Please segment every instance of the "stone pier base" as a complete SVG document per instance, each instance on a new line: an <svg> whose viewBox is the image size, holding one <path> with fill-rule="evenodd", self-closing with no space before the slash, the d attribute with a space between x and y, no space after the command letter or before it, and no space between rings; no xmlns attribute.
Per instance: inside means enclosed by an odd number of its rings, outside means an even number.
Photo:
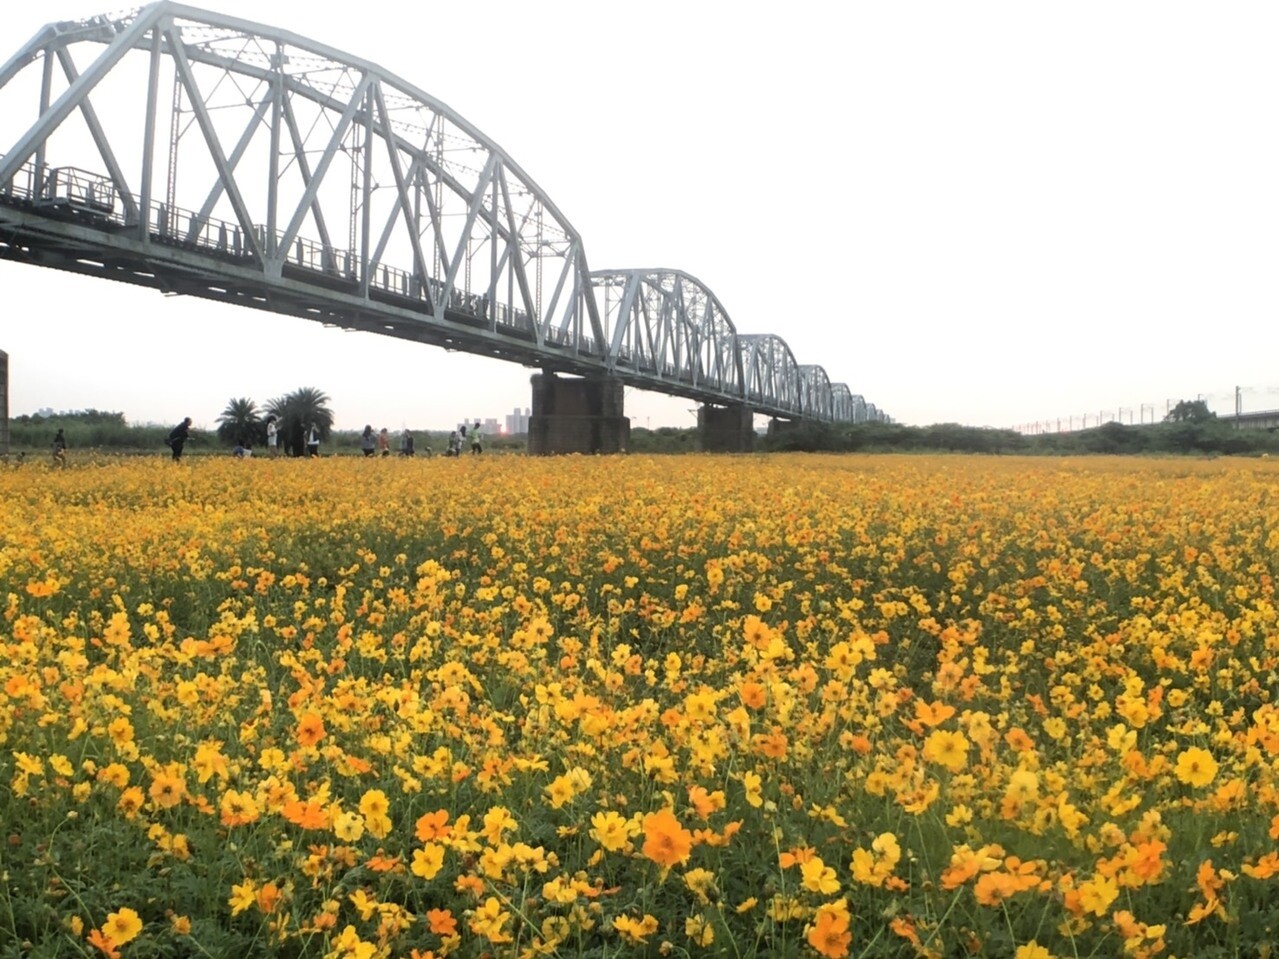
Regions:
<svg viewBox="0 0 1279 959"><path fill-rule="evenodd" d="M699 449L706 452L753 452L755 439L753 410L742 404L731 404L726 406L701 405L698 410L698 432L697 437Z"/></svg>
<svg viewBox="0 0 1279 959"><path fill-rule="evenodd" d="M773 418L769 421L767 432L769 436L784 434L799 429L802 421Z"/></svg>
<svg viewBox="0 0 1279 959"><path fill-rule="evenodd" d="M531 376L532 400L528 429L528 452L534 455L573 453L595 454L625 452L629 444L630 422L623 414L624 385L619 381L606 377L570 377L545 373Z"/></svg>
<svg viewBox="0 0 1279 959"><path fill-rule="evenodd" d="M7 458L10 452L9 401L9 377L8 354L0 349L0 457Z"/></svg>

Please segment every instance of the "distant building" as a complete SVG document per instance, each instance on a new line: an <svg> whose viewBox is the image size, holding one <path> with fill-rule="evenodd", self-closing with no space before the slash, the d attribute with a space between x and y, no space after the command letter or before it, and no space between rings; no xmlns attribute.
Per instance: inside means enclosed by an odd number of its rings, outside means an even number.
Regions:
<svg viewBox="0 0 1279 959"><path fill-rule="evenodd" d="M522 412L518 407L513 412L505 417L505 432L508 435L525 434L528 432L528 426L530 414L530 410L525 408Z"/></svg>

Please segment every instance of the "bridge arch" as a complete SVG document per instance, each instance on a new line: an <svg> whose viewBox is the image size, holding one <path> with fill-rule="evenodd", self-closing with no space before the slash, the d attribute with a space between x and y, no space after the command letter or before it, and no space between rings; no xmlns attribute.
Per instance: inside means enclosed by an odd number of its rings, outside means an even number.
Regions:
<svg viewBox="0 0 1279 959"><path fill-rule="evenodd" d="M590 272L583 239L557 206L507 152L446 104L375 64L285 30L165 0L129 12L47 25L0 67L0 257L80 272L514 361L555 373L611 377L627 384L782 416L842 417L824 373L803 372L784 340L774 335L741 336L718 298L693 275L672 269Z"/></svg>
<svg viewBox="0 0 1279 959"><path fill-rule="evenodd" d="M829 421L833 418L833 407L831 387L829 379L824 368L818 365L801 365L799 369L800 379L800 389L804 414L810 418Z"/></svg>
<svg viewBox="0 0 1279 959"><path fill-rule="evenodd" d="M746 393L747 402L759 409L787 415L800 416L804 413L799 367L789 347L782 338L774 334L747 334L738 336L739 351L747 386Z"/></svg>
<svg viewBox="0 0 1279 959"><path fill-rule="evenodd" d="M606 337L606 362L612 371L637 371L670 381L673 387L686 386L722 394L725 399L740 400L743 393L741 364L737 351L737 331L721 302L702 282L684 271L669 269L630 269L593 272L591 277Z"/></svg>
<svg viewBox="0 0 1279 959"><path fill-rule="evenodd" d="M846 383L832 383L831 387L832 419L836 422L852 422L852 394Z"/></svg>
<svg viewBox="0 0 1279 959"><path fill-rule="evenodd" d="M326 284L337 293L391 301L423 314L527 339L540 346L579 348L602 336L592 297L581 295L588 271L582 239L555 204L503 149L450 107L379 66L287 31L171 2L157 2L124 15L48 26L0 68L0 93L24 94L19 75L40 63L59 63L60 71L45 71L62 84L43 96L39 119L0 160L0 182L38 202L100 215L141 237L218 255L268 276ZM93 106L109 98L149 104L145 117L113 118L113 128ZM79 111L89 135L66 139L64 123ZM64 138L53 166L51 138Z"/></svg>

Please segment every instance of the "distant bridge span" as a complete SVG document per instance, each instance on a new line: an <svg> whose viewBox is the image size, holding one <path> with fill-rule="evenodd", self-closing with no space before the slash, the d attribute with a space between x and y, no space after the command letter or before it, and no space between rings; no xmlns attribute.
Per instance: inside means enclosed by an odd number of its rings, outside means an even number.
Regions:
<svg viewBox="0 0 1279 959"><path fill-rule="evenodd" d="M787 419L851 422L886 417L819 366L799 364L780 336L740 334L711 289L684 271L665 269L590 271L582 238L549 198L504 151L448 106L377 66L292 33L165 0L128 13L46 25L0 69L0 257L143 285L500 358L558 373L595 378Z"/></svg>

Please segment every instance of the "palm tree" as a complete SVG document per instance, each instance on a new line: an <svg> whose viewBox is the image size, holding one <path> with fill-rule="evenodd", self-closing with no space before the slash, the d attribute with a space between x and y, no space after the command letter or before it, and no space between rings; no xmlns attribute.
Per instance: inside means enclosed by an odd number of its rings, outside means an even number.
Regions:
<svg viewBox="0 0 1279 959"><path fill-rule="evenodd" d="M292 455L301 456L304 452L304 431L312 421L317 425L322 439L327 439L333 424L333 412L329 407L330 397L321 390L311 387L303 387L272 400L267 405L267 411L278 417L281 444L292 451Z"/></svg>
<svg viewBox="0 0 1279 959"><path fill-rule="evenodd" d="M249 398L232 398L217 419L218 424L217 435L224 445L241 444L256 445L265 440L265 432L256 402Z"/></svg>

